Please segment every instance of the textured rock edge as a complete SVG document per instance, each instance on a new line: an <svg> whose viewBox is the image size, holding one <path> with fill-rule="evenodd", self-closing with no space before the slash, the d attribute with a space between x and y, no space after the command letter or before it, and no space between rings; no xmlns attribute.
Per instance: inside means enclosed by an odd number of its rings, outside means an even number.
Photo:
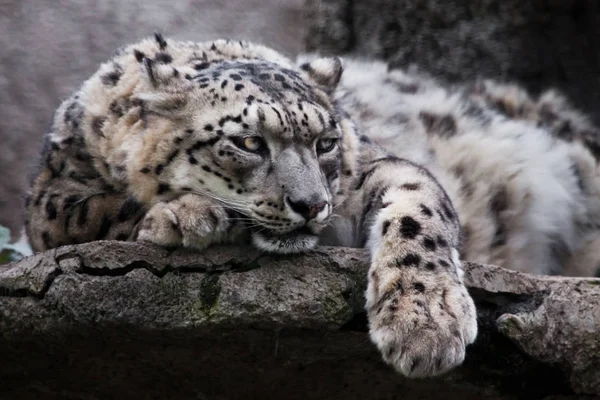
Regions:
<svg viewBox="0 0 600 400"><path fill-rule="evenodd" d="M15 263L0 266L0 328L6 343L37 335L58 335L71 329L109 325L161 331L169 331L183 328L204 331L235 329L275 329L335 331L352 326L365 330L361 317L368 259L364 250L344 248L320 248L310 253L292 256L265 255L245 247L218 247L201 254L185 250L170 251L152 246L122 242L95 242L76 246L68 246L32 256ZM516 347L525 361L560 369L568 380L574 393L600 395L600 279L532 276L496 267L466 263L466 281L477 304L481 341L500 337L508 338ZM493 343L475 344L468 355L483 360L495 357Z"/></svg>

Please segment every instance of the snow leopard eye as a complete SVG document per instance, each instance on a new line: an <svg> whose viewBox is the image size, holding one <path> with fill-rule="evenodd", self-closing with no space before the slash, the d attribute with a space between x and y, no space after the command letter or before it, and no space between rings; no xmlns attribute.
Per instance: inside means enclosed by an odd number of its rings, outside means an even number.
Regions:
<svg viewBox="0 0 600 400"><path fill-rule="evenodd" d="M248 137L238 138L234 139L234 144L241 149L253 153L259 153L263 152L266 148L266 144L262 138L258 136L246 136Z"/></svg>
<svg viewBox="0 0 600 400"><path fill-rule="evenodd" d="M318 154L321 154L329 152L334 148L338 141L338 139L336 138L325 138L319 140L316 145L316 149Z"/></svg>

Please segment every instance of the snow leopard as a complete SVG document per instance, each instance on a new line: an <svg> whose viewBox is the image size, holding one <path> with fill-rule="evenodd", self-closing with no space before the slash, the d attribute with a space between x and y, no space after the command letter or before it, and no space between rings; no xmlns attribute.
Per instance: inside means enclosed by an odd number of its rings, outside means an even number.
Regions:
<svg viewBox="0 0 600 400"><path fill-rule="evenodd" d="M485 80L449 87L417 71L390 70L384 62L304 55L293 61L268 47L243 41L221 40L197 43L172 40L159 34L122 48L57 109L51 130L45 136L40 162L26 198L27 234L35 251L98 240L142 241L171 248L184 247L202 250L219 243L249 244L265 252L291 254L309 251L318 245L365 247L370 255L366 304L370 336L385 361L406 377L438 376L462 363L466 348L477 336L476 308L464 284L463 261L494 264L519 271L542 274L591 274L600 262L597 132L592 124L556 92L550 91L536 99L518 86Z"/></svg>

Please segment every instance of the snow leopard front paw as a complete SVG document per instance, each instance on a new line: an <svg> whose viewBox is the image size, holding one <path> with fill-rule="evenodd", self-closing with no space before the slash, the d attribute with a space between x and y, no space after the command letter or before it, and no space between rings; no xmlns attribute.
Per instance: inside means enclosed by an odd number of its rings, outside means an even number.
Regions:
<svg viewBox="0 0 600 400"><path fill-rule="evenodd" d="M434 279L406 280L390 271L380 277L372 272L367 295L368 299L367 306L370 329L370 337L379 349L385 362L391 365L400 373L408 377L425 377L439 375L461 364L464 360L466 346L474 341L477 334L477 328L475 306L462 283L447 276L438 276Z"/></svg>
<svg viewBox="0 0 600 400"><path fill-rule="evenodd" d="M154 205L148 212L143 220L137 237L138 241L150 242L166 247L181 246L199 249L203 249L214 243L222 242L226 236L229 225L227 212L222 206L209 199L193 194L187 194L169 202L161 202Z"/></svg>

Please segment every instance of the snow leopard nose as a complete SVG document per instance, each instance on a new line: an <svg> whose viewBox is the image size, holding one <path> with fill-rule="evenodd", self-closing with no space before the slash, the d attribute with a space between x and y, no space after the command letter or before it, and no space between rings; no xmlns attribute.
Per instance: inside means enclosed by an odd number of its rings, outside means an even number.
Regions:
<svg viewBox="0 0 600 400"><path fill-rule="evenodd" d="M326 201L312 202L308 202L304 200L294 201L289 197L286 198L288 204L292 210L302 216L308 221L314 218L326 207L327 203Z"/></svg>

